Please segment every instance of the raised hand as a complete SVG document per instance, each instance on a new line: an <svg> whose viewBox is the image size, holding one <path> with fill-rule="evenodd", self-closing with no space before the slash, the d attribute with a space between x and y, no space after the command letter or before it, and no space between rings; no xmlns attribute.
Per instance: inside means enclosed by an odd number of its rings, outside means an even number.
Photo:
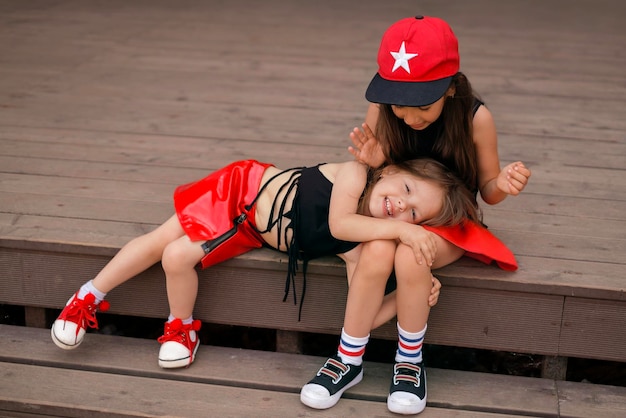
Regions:
<svg viewBox="0 0 626 418"><path fill-rule="evenodd" d="M503 192L515 196L519 194L526 186L531 175L531 171L523 165L525 164L520 161L507 165L500 173L497 180L497 187Z"/></svg>
<svg viewBox="0 0 626 418"><path fill-rule="evenodd" d="M369 166L375 168L380 167L385 161L385 157L380 143L366 123L362 123L362 129L355 127L350 134L350 138L354 146L350 146L348 149L350 153L354 156L356 160Z"/></svg>

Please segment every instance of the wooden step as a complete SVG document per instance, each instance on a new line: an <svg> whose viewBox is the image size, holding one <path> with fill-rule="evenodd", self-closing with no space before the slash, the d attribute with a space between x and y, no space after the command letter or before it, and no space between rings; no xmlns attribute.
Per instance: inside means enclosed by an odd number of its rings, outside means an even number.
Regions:
<svg viewBox="0 0 626 418"><path fill-rule="evenodd" d="M325 359L318 357L201 345L192 368L165 371L157 366L158 342L150 340L90 333L81 346L73 351L62 351L52 343L48 329L0 325L0 415L18 413L22 416L58 416L77 417L86 415L102 417L147 416L291 417L295 416L336 417L395 416L388 412L385 404L391 364L366 362L364 381L348 391L336 406L326 411L314 411L301 404L298 395L301 386L309 380ZM429 404L422 417L490 417L514 416L621 417L626 415L626 388L540 379L438 369L428 369Z"/></svg>

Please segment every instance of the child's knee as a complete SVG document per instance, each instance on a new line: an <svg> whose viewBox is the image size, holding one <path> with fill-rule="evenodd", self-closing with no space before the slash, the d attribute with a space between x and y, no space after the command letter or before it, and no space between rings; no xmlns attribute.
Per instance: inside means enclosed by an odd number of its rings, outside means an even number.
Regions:
<svg viewBox="0 0 626 418"><path fill-rule="evenodd" d="M431 282L432 273L431 271L431 267L424 262L422 264L418 264L413 251L411 247L403 244L399 244L395 253L394 267L396 274L396 279L398 282L403 281L419 282L424 281Z"/></svg>
<svg viewBox="0 0 626 418"><path fill-rule="evenodd" d="M361 257L367 259L371 259L373 258L381 260L393 260L397 245L395 241L389 240L376 240L364 243L362 250Z"/></svg>
<svg viewBox="0 0 626 418"><path fill-rule="evenodd" d="M163 269L166 273L171 272L175 272L188 269L195 266L195 262L189 260L188 250L175 241L166 246L164 249L161 261Z"/></svg>
<svg viewBox="0 0 626 418"><path fill-rule="evenodd" d="M365 269L365 271L374 275L382 275L386 279L393 269L394 257L396 249L396 245L395 241L383 240L367 242L364 246L359 259L359 268Z"/></svg>

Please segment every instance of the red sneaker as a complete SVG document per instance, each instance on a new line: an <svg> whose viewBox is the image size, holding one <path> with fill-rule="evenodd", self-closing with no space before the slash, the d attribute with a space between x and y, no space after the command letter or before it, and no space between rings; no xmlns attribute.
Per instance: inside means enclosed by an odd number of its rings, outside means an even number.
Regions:
<svg viewBox="0 0 626 418"><path fill-rule="evenodd" d="M164 335L158 338L158 342L162 344L159 354L158 363L161 368L174 368L187 367L194 361L196 353L200 344L197 332L201 327L201 320L195 320L190 324L184 325L180 319L176 319L165 324Z"/></svg>
<svg viewBox="0 0 626 418"><path fill-rule="evenodd" d="M109 304L106 300L99 303L95 303L95 297L92 293L88 293L84 299L79 299L77 292L68 301L65 307L51 328L51 336L54 343L59 347L66 350L73 349L82 343L87 328L98 328L98 323L95 314L98 309L103 312L109 310Z"/></svg>

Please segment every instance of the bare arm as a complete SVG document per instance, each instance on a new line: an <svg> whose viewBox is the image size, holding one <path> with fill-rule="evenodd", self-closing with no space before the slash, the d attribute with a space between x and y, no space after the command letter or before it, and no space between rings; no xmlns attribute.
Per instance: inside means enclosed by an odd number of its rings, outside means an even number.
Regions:
<svg viewBox="0 0 626 418"><path fill-rule="evenodd" d="M474 117L473 124L473 137L477 155L479 188L482 199L489 204L496 204L505 199L508 194L517 195L523 190L531 174L521 161L511 163L501 170L498 153L496 128L490 111L484 106L480 106Z"/></svg>
<svg viewBox="0 0 626 418"><path fill-rule="evenodd" d="M434 235L418 225L391 219L379 219L358 214L357 212L360 196L366 185L367 177L367 166L354 161L342 165L335 178L331 196L329 212L329 227L332 235L338 239L355 242L364 242L378 240L399 240L409 246L414 250L418 263L422 264L422 256L430 266L436 254L436 246Z"/></svg>

